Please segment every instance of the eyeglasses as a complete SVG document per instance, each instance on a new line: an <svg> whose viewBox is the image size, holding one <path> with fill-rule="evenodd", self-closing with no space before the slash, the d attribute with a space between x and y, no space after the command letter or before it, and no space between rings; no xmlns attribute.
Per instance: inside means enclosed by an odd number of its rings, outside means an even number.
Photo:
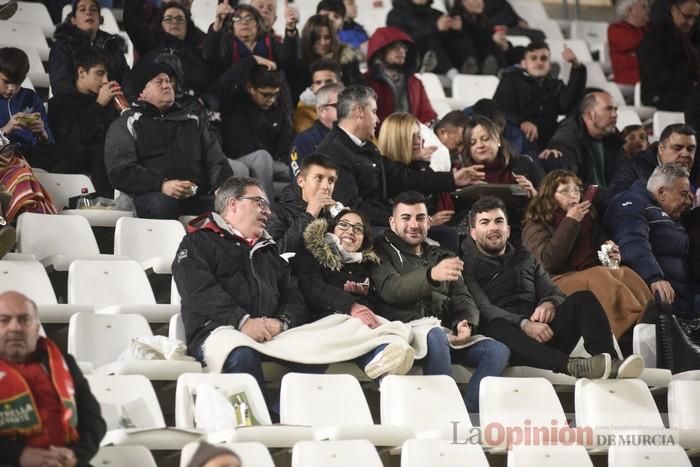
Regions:
<svg viewBox="0 0 700 467"><path fill-rule="evenodd" d="M279 90L272 92L265 92L261 91L257 88L253 88L257 94L258 93L264 100L272 100L276 99L279 93Z"/></svg>
<svg viewBox="0 0 700 467"><path fill-rule="evenodd" d="M337 223L336 227L342 231L346 231L351 228L353 233L357 235L364 235L364 226L361 224L351 224L342 220Z"/></svg>
<svg viewBox="0 0 700 467"><path fill-rule="evenodd" d="M238 23L245 24L251 23L255 21L255 18L252 16L234 16L232 19L234 23Z"/></svg>
<svg viewBox="0 0 700 467"><path fill-rule="evenodd" d="M185 16L167 16L163 17L162 21L169 24L173 23L174 24L180 24L185 22L186 20Z"/></svg>
<svg viewBox="0 0 700 467"><path fill-rule="evenodd" d="M556 193L561 194L565 196L571 196L572 194L576 194L580 195L583 191L581 187L576 187L574 188L564 188L560 190L557 190Z"/></svg>
<svg viewBox="0 0 700 467"><path fill-rule="evenodd" d="M270 208L270 203L266 198L259 196L241 196L236 199L246 200L250 200L253 201L257 203L259 208L263 210L269 210Z"/></svg>

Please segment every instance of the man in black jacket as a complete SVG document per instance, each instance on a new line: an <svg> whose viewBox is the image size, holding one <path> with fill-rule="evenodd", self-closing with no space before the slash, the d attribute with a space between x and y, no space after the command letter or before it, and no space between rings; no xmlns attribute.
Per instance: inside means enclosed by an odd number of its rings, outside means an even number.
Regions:
<svg viewBox="0 0 700 467"><path fill-rule="evenodd" d="M199 118L183 109L175 101L175 95L171 79L174 72L167 65L151 62L138 63L132 72L131 78L135 88L142 90L137 101L110 125L105 142L105 163L111 183L115 188L132 196L138 217L175 219L184 214L199 214L213 208L213 193L233 173L219 145Z"/></svg>
<svg viewBox="0 0 700 467"><path fill-rule="evenodd" d="M232 177L221 185L216 195L215 212L193 220L186 235L181 243L173 265L173 275L182 299L182 317L184 322L189 353L202 362L205 358L204 348L209 335L219 327L231 326L258 342L265 342L287 329L303 324L307 321L307 312L301 293L286 261L280 257L279 249L265 229L270 213L269 201L259 182L253 179ZM255 377L262 389L264 386L260 353L248 347L238 347L230 352L221 370L225 373L248 373Z"/></svg>
<svg viewBox="0 0 700 467"><path fill-rule="evenodd" d="M281 252L298 252L304 248L303 233L309 223L320 216L328 219L333 217L331 211L337 204L332 197L337 177L337 166L332 160L320 154L312 154L303 159L300 172L296 179L298 187L288 186L283 193L279 203L272 206L272 214L267 225L267 231L279 246Z"/></svg>
<svg viewBox="0 0 700 467"><path fill-rule="evenodd" d="M377 114L376 93L368 86L354 85L346 88L339 94L337 103L338 123L329 133L317 148L317 152L326 155L339 166L338 179L334 193L335 198L344 205L361 211L372 226L387 226L392 209L389 199L405 190L412 189L425 194L455 191L456 187L461 187L478 181L467 168L456 170L452 173L444 172L435 173L413 170L382 155L377 147L370 141L373 136L378 119Z"/></svg>
<svg viewBox="0 0 700 467"><path fill-rule="evenodd" d="M36 306L30 299L18 292L8 291L0 295L0 466L39 466L49 465L61 467L88 466L93 458L106 431L106 425L100 414L100 407L73 357L62 353L52 341L39 335L41 326Z"/></svg>
<svg viewBox="0 0 700 467"><path fill-rule="evenodd" d="M610 356L616 356L612 335L605 313L595 296L589 291L577 292L567 298L554 283L544 269L524 247L515 249L508 242L510 231L507 221L505 206L500 199L488 196L477 201L470 210L471 238L464 241L464 273L466 282L482 315L481 329L484 334L505 343L511 350L511 364L543 368L577 377L596 378L637 378L645 366L640 356L633 355L622 361ZM568 357L582 336L586 350L593 356L585 359Z"/></svg>

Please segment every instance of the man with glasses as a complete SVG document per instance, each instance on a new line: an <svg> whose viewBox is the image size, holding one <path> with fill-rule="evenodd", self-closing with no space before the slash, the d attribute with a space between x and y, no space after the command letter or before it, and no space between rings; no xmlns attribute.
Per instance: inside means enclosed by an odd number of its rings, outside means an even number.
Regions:
<svg viewBox="0 0 700 467"><path fill-rule="evenodd" d="M132 72L131 79L135 89L140 89L137 100L114 121L108 130L105 142L105 164L110 181L114 188L132 197L138 217L165 219L177 219L180 215L199 214L212 209L215 190L233 173L222 150L209 131L199 119L176 104L172 82L173 72L168 66L148 61L138 63Z"/></svg>
<svg viewBox="0 0 700 467"><path fill-rule="evenodd" d="M88 465L98 450L107 427L100 413L100 407L74 358L62 352L54 342L40 335L41 326L36 305L29 298L18 292L8 291L0 294L0 466L43 466L70 467Z"/></svg>
<svg viewBox="0 0 700 467"><path fill-rule="evenodd" d="M293 121L294 131L299 134L312 127L318 116L317 111L317 94L321 88L329 84L337 83L341 83L341 70L340 66L335 60L328 58L322 58L313 63L310 68L312 79L311 85L300 95L299 100L293 114Z"/></svg>
<svg viewBox="0 0 700 467"><path fill-rule="evenodd" d="M185 327L188 352L199 360L206 362L215 350L213 345L208 347L209 338L219 327L231 327L260 343L268 341L290 328L304 324L307 320L307 313L302 295L287 263L280 255L279 248L267 232L266 227L271 212L269 200L260 182L250 178L232 177L222 184L216 195L215 212L201 216L190 223L190 232L182 240L173 265L173 275L182 299L182 316ZM261 354L249 347L237 347L228 354L222 368L223 373L248 373L255 377L262 390L265 388L261 365Z"/></svg>
<svg viewBox="0 0 700 467"><path fill-rule="evenodd" d="M380 124L389 115L395 112L408 112L412 114L421 122L427 124L436 119L437 115L432 107L422 82L415 76L417 64L417 51L413 39L400 29L393 27L383 27L377 29L368 40L368 69L364 76L367 83L377 94L377 113Z"/></svg>
<svg viewBox="0 0 700 467"><path fill-rule="evenodd" d="M228 157L245 165L249 172L241 174L238 169L236 175L249 175L259 180L267 193L273 196L275 192L273 181L289 181L289 167L285 162L293 137L290 121L290 116L279 102L278 98L282 85L282 74L257 63L252 56L234 65L222 78L220 109L222 117L222 147Z"/></svg>
<svg viewBox="0 0 700 467"><path fill-rule="evenodd" d="M536 152L547 147L547 143L556 130L558 114L568 115L584 97L586 81L586 67L578 59L573 51L566 46L562 52L562 59L572 65L568 84L550 74L552 67L549 46L544 42L533 41L525 49L525 53L519 67L512 67L503 74L493 98L497 105L506 112L508 122L519 127Z"/></svg>

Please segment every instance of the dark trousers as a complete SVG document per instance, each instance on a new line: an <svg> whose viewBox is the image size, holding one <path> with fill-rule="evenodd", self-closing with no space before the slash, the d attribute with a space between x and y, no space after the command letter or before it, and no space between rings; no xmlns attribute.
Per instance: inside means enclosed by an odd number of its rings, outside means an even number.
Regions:
<svg viewBox="0 0 700 467"><path fill-rule="evenodd" d="M204 194L181 200L176 199L159 192L151 192L133 196L133 202L136 210L137 216L141 218L164 219L177 219L182 215L198 215L213 210L214 204L214 197L208 194Z"/></svg>
<svg viewBox="0 0 700 467"><path fill-rule="evenodd" d="M609 352L613 357L617 356L614 346L611 331L604 311L595 296L590 291L581 291L570 295L556 310L555 319L550 323L554 336L548 343L541 343L530 337L517 325L503 319L495 319L487 323L481 330L483 334L503 342L511 349L511 365L521 365L547 369L560 373L565 373L570 352L574 349L580 338L584 338L585 349L592 355Z"/></svg>
<svg viewBox="0 0 700 467"><path fill-rule="evenodd" d="M42 145L42 144L30 147L22 147L22 151L28 163L34 168L40 168L50 172L57 173L75 174L84 172L87 165L85 152L80 143L71 141L65 141L59 143Z"/></svg>

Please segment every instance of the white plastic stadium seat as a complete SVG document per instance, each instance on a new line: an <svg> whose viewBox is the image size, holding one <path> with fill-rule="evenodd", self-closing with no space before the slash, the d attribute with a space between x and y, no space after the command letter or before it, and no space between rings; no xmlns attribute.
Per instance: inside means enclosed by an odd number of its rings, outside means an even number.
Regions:
<svg viewBox="0 0 700 467"><path fill-rule="evenodd" d="M608 453L608 467L691 467L692 464L683 448L679 446L670 445L668 446L615 446L611 447Z"/></svg>
<svg viewBox="0 0 700 467"><path fill-rule="evenodd" d="M266 467L275 467L273 460L268 450L262 443L256 442L243 442L239 443L234 443L218 444L217 447L221 447L229 449L239 457L243 466ZM190 443L183 447L180 458L180 467L187 467L190 461L200 444L199 442L194 443Z"/></svg>
<svg viewBox="0 0 700 467"><path fill-rule="evenodd" d="M607 42L607 31L609 24L608 22L596 21L591 21L573 20L571 23L571 29L570 34L572 38L584 40L592 51L596 50L603 54L604 51L604 46Z"/></svg>
<svg viewBox="0 0 700 467"><path fill-rule="evenodd" d="M76 313L70 318L68 334L68 351L79 361L90 362L95 369L94 374L110 375L117 374L140 374L154 380L176 380L180 374L188 372L201 372L201 366L197 361L174 360L128 360L118 361L119 354L126 350L134 338L154 336L146 320L143 316L132 314L115 315L86 313Z"/></svg>
<svg viewBox="0 0 700 467"><path fill-rule="evenodd" d="M563 62L562 53L566 45L573 50L579 61L585 64L593 61L591 54L587 45L583 40L577 39L551 39L548 37L546 41L550 49L550 57L553 62Z"/></svg>
<svg viewBox="0 0 700 467"><path fill-rule="evenodd" d="M375 425L362 389L357 379L347 374L314 374L288 373L282 378L280 402L281 406L280 420L283 424L312 426L317 440L367 439L377 446L397 446L414 435L409 428L395 426Z"/></svg>
<svg viewBox="0 0 700 467"><path fill-rule="evenodd" d="M415 76L420 79L431 102L434 100L447 101L448 99L443 88L439 78L436 74L432 73L417 73Z"/></svg>
<svg viewBox="0 0 700 467"><path fill-rule="evenodd" d="M495 93L498 86L499 81L498 77L486 75L475 75L457 74L452 81L452 88L453 100L458 103L458 108L462 108L473 105L479 100L483 98L491 99Z"/></svg>
<svg viewBox="0 0 700 467"><path fill-rule="evenodd" d="M626 127L632 125L642 125L641 120L638 115L634 110L628 109L619 109L617 113L618 113L617 122L617 126L618 130L622 131Z"/></svg>
<svg viewBox="0 0 700 467"><path fill-rule="evenodd" d="M95 467L158 467L148 447L137 445L125 445L123 446L105 446L101 447L96 455L89 463Z"/></svg>
<svg viewBox="0 0 700 467"><path fill-rule="evenodd" d="M680 437L680 445L685 448L697 451L700 447L700 401L698 401L698 392L700 389L700 380L687 380L675 379L669 383L668 392L669 427L673 430L678 430Z"/></svg>
<svg viewBox="0 0 700 467"><path fill-rule="evenodd" d="M302 441L293 446L291 467L382 467L382 462L375 448L369 441L362 439L357 440L335 441Z"/></svg>
<svg viewBox="0 0 700 467"><path fill-rule="evenodd" d="M260 425L248 426L243 426L207 433L208 440L213 443L250 442L259 442L270 448L290 448L298 441L314 439L313 431L308 427L296 426L272 425L269 413L262 393L255 379L250 374L224 374L208 373L188 374L181 374L177 381L176 394L175 421L176 427L187 430L198 430L195 424L194 413L194 404L197 387L201 385L209 385L224 393L228 390L245 391L246 395L251 406L251 410Z"/></svg>
<svg viewBox="0 0 700 467"><path fill-rule="evenodd" d="M537 0L511 0L510 3L513 8L518 15L530 23L534 23L540 20L548 18L548 15L541 1Z"/></svg>
<svg viewBox="0 0 700 467"><path fill-rule="evenodd" d="M49 47L41 27L37 24L29 23L23 23L4 20L0 29L0 44L22 48L30 47L36 50L43 61L47 61L49 57Z"/></svg>
<svg viewBox="0 0 700 467"><path fill-rule="evenodd" d="M199 433L171 428L167 428L163 416L156 394L149 380L141 375L86 375L91 391L100 404L103 417L106 421L108 430L100 445L104 446L113 445L141 445L153 450L178 450L188 443L197 441L202 437Z"/></svg>
<svg viewBox="0 0 700 467"><path fill-rule="evenodd" d="M685 116L683 112L656 111L653 115L652 120L653 132L653 136L658 139L663 131L668 125L680 123L685 123Z"/></svg>
<svg viewBox="0 0 700 467"><path fill-rule="evenodd" d="M477 444L468 443L460 444L445 440L427 440L412 439L407 441L402 445L401 456L401 467L490 467L482 448Z"/></svg>
<svg viewBox="0 0 700 467"><path fill-rule="evenodd" d="M546 17L539 19L530 22L530 27L541 30L545 35L547 40L553 39L556 40L563 40L564 38L561 28L556 20L551 19ZM528 4L531 0L527 0Z"/></svg>
<svg viewBox="0 0 700 467"><path fill-rule="evenodd" d="M570 467L593 467L593 464L586 450L583 446L577 445L566 446L562 445L548 446L541 446L516 445L508 454L508 467L559 467L563 466Z"/></svg>
<svg viewBox="0 0 700 467"><path fill-rule="evenodd" d="M16 12L12 17L12 21L20 23L29 23L38 25L41 29L46 39L52 39L55 27L45 4L36 2L17 1L18 7Z"/></svg>
<svg viewBox="0 0 700 467"><path fill-rule="evenodd" d="M118 220L115 229L114 250L115 254L131 258L141 263L143 269L158 274L171 274L171 266L180 243L185 234L185 230L182 224L176 220L143 219L137 218L123 218Z"/></svg>

